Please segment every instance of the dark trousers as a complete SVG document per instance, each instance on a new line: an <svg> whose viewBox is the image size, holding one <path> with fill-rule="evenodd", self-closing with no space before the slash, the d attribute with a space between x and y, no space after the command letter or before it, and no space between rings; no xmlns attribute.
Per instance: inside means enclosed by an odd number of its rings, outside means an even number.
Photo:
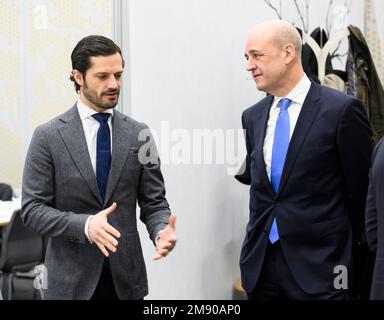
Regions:
<svg viewBox="0 0 384 320"><path fill-rule="evenodd" d="M93 295L90 300L119 300L118 296L117 296L113 282L112 275L110 270L111 269L104 266L103 266L102 270L97 286Z"/></svg>
<svg viewBox="0 0 384 320"><path fill-rule="evenodd" d="M347 290L336 290L333 292L325 292L327 293L313 295L307 293L300 288L296 282L290 270L282 251L279 241L273 244L268 243L267 251L265 257L261 273L259 277L258 282L254 290L248 293L247 294L249 300L348 300L348 294Z"/></svg>

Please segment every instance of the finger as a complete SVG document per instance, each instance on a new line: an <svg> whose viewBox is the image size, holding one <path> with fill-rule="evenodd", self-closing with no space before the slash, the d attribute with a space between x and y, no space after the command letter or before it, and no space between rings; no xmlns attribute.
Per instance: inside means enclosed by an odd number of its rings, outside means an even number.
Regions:
<svg viewBox="0 0 384 320"><path fill-rule="evenodd" d="M111 252L115 253L117 250L117 249L113 244L108 241L104 240L106 241L103 242L105 247Z"/></svg>
<svg viewBox="0 0 384 320"><path fill-rule="evenodd" d="M101 213L106 217L107 217L116 210L117 206L117 205L114 201L113 204L109 207L100 212Z"/></svg>
<svg viewBox="0 0 384 320"><path fill-rule="evenodd" d="M160 260L158 259L164 258L160 255L158 254L151 259L156 260Z"/></svg>
<svg viewBox="0 0 384 320"><path fill-rule="evenodd" d="M174 233L170 235L165 234L163 237L159 239L158 244L160 244L162 246L168 245L169 244L173 246L174 246L177 241L175 234Z"/></svg>
<svg viewBox="0 0 384 320"><path fill-rule="evenodd" d="M117 247L118 243L118 241L112 236L108 233L106 232L104 232L102 236L103 240L108 242L112 244L115 247Z"/></svg>
<svg viewBox="0 0 384 320"><path fill-rule="evenodd" d="M159 249L161 250L157 250L157 254L151 259L156 260L162 259L161 258L166 256L169 251L165 249Z"/></svg>
<svg viewBox="0 0 384 320"><path fill-rule="evenodd" d="M105 247L110 251L114 252L118 251L116 247L118 243L116 239L115 239L107 233L106 232L102 232L97 238L97 242L101 244Z"/></svg>
<svg viewBox="0 0 384 320"><path fill-rule="evenodd" d="M151 259L156 260L158 260L164 257L158 254Z"/></svg>
<svg viewBox="0 0 384 320"><path fill-rule="evenodd" d="M168 239L166 240L174 246L176 244L177 240L175 236L172 237L171 237Z"/></svg>
<svg viewBox="0 0 384 320"><path fill-rule="evenodd" d="M168 250L157 250L157 254L151 259L156 260L158 260L166 256L168 252Z"/></svg>
<svg viewBox="0 0 384 320"><path fill-rule="evenodd" d="M173 229L175 229L176 215L172 214L171 214L169 218L169 221L168 226Z"/></svg>
<svg viewBox="0 0 384 320"><path fill-rule="evenodd" d="M164 249L168 250L172 248L173 248L174 245L172 243L168 242L160 246L157 250L161 250Z"/></svg>
<svg viewBox="0 0 384 320"><path fill-rule="evenodd" d="M103 246L105 245L103 245L97 241L95 242L98 247L100 250L104 255L104 256L108 257L109 255L109 254L105 247Z"/></svg>
<svg viewBox="0 0 384 320"><path fill-rule="evenodd" d="M107 223L106 222L104 226L103 226L105 231L111 235L117 238L120 238L121 235L119 231L109 224Z"/></svg>

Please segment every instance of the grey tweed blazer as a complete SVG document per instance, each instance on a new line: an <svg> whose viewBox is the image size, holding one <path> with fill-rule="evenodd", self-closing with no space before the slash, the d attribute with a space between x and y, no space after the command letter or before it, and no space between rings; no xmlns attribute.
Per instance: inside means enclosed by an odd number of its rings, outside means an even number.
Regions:
<svg viewBox="0 0 384 320"><path fill-rule="evenodd" d="M148 292L147 276L136 221L136 204L140 205L140 218L145 224L153 242L157 233L167 225L170 211L165 195L165 187L159 163L141 164L138 159L138 150L147 142L138 140L139 134L146 126L115 110L112 119L112 161L104 204L102 203L87 146L83 129L76 104L70 110L37 128L34 132L27 155L23 175L21 216L26 226L49 239L46 254L45 262L48 272L48 287L43 294L44 299L89 299L95 290L103 265L104 257L95 244L91 244L86 238L84 229L87 218L116 202L118 209L108 217L108 222L120 231L121 235L116 253L111 253L109 259L113 279L117 294L122 299L135 299L144 297Z"/></svg>

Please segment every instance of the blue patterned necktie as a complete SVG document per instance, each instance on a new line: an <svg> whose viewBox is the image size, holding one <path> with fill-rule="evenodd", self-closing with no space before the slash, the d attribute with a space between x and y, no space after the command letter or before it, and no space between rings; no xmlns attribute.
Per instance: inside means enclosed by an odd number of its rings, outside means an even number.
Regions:
<svg viewBox="0 0 384 320"><path fill-rule="evenodd" d="M273 146L272 152L271 173L271 182L276 193L277 193L283 169L288 148L289 144L290 136L290 122L288 110L287 110L290 105L292 101L289 99L285 98L280 100L280 112L278 117L276 123ZM274 218L271 229L269 234L269 238L272 244L278 240L279 240L279 236L277 227L276 218Z"/></svg>
<svg viewBox="0 0 384 320"><path fill-rule="evenodd" d="M108 118L112 115L109 113L99 113L92 115L100 124L97 134L97 143L96 166L96 176L99 189L102 200L104 203L107 185L108 181L108 177L111 163L111 149L110 130L108 124Z"/></svg>

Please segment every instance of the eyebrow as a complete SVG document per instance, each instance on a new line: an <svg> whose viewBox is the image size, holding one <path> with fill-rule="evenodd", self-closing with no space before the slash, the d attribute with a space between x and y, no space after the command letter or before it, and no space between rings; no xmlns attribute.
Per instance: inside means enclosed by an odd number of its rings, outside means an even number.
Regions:
<svg viewBox="0 0 384 320"><path fill-rule="evenodd" d="M248 52L250 53L262 53L262 51L261 50L253 49Z"/></svg>
<svg viewBox="0 0 384 320"><path fill-rule="evenodd" d="M98 72L96 73L95 74L95 75L100 76L111 74L108 72ZM122 74L123 72L123 70L119 71L118 71L113 74Z"/></svg>
<svg viewBox="0 0 384 320"><path fill-rule="evenodd" d="M262 51L255 49L253 49L249 51L247 54L247 52L243 55L246 57L250 54L258 54L262 53Z"/></svg>

